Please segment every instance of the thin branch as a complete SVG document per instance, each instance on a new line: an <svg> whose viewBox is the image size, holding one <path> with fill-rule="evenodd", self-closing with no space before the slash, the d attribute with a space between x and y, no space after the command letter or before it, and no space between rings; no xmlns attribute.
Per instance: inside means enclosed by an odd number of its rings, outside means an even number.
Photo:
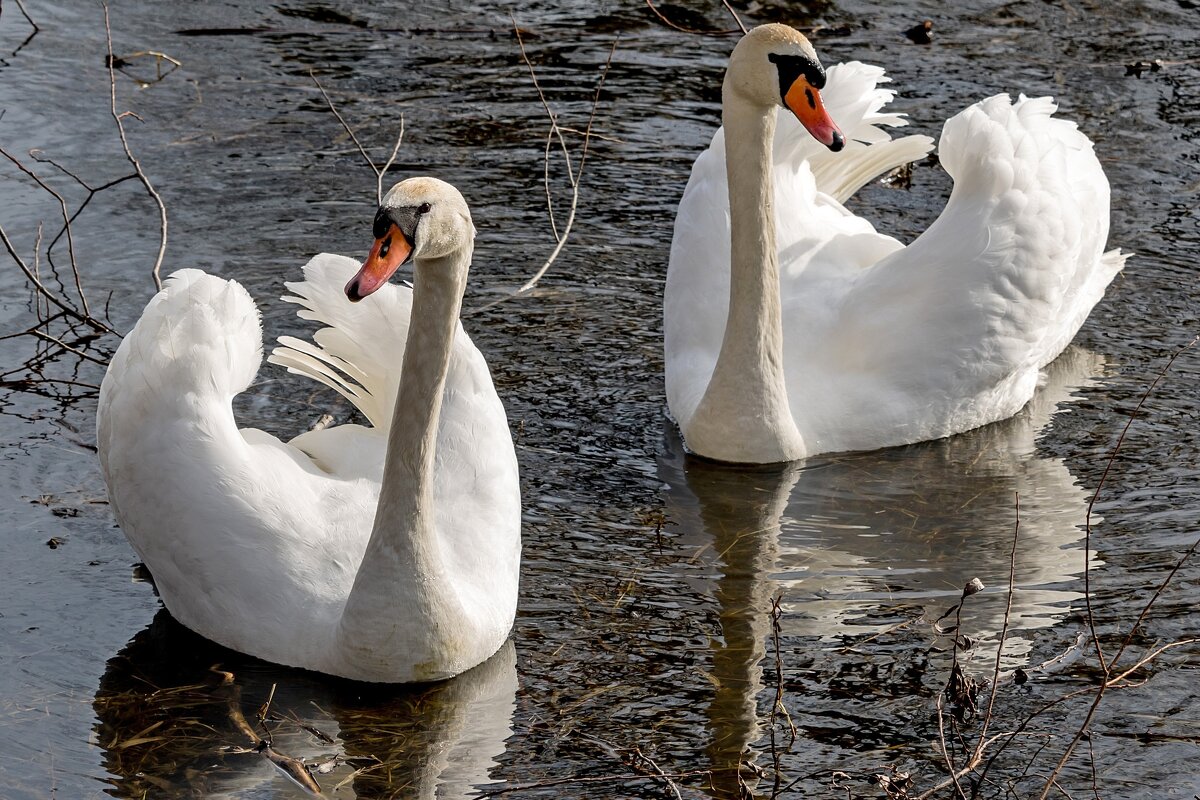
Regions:
<svg viewBox="0 0 1200 800"><path fill-rule="evenodd" d="M160 228L160 245L151 273L157 291L162 289L161 268L165 255L167 241L168 223L166 207L162 199L149 180L137 158L132 153L123 124L123 117L133 112L118 113L116 106L116 90L111 29L108 6L105 2L103 6L107 48L107 65L110 87L110 107L111 115L117 127L120 139L127 159L133 167L138 178L149 196L153 199L159 210Z"/></svg>
<svg viewBox="0 0 1200 800"><path fill-rule="evenodd" d="M49 342L84 359L105 367L109 364L107 361L95 357L66 343L51 335L37 329L33 329L29 333L38 338Z"/></svg>
<svg viewBox="0 0 1200 800"><path fill-rule="evenodd" d="M1116 677L1110 677L1106 674L1104 682L1094 689L1096 695L1083 721L1058 762L1049 775L1038 800L1045 800L1052 788L1057 787L1056 779L1074 752L1079 742L1087 732L1089 726L1109 688L1115 688L1131 674L1170 649L1199 642L1200 640L1194 638L1172 642L1155 649ZM1094 690L1090 688L1083 692Z"/></svg>
<svg viewBox="0 0 1200 800"><path fill-rule="evenodd" d="M1015 567L1020 521L1020 500L1019 493L1014 493L1015 520L1014 524L1012 546L1010 550L1010 568L1005 610L1000 638L997 649L989 698L982 724L975 756L979 756L990 724L993 718L993 710L998 690L1002 660L1002 655L1008 632L1015 586Z"/></svg>
<svg viewBox="0 0 1200 800"><path fill-rule="evenodd" d="M784 690L781 638L782 601L783 592L771 599L770 617L771 625L771 636L774 654L775 692L768 723L770 735L774 777L771 798L777 798L781 792L782 774L781 755L775 740L775 725L777 717L782 714L787 723L790 735L789 751L798 738L798 731L783 700Z"/></svg>
<svg viewBox="0 0 1200 800"><path fill-rule="evenodd" d="M680 773L630 773L596 776L568 776L518 784L514 784L494 789L481 791L479 797L486 798L499 796L513 792L571 784L594 784L665 778L675 780L693 777L711 776L711 770L694 770Z"/></svg>
<svg viewBox="0 0 1200 800"><path fill-rule="evenodd" d="M1145 605L1110 663L1114 669L1116 664L1131 642L1134 635L1141 625L1151 608L1159 598L1179 570L1190 557L1194 555L1200 545L1200 539L1197 539L1176 563L1158 587L1153 595Z"/></svg>
<svg viewBox="0 0 1200 800"><path fill-rule="evenodd" d="M341 115L327 92L316 76L314 71L310 70L309 75L321 93L328 107L357 148L360 154L376 175L377 195L377 204L382 204L383 194L383 180L386 173L392 165L401 146L405 130L403 114L400 121L400 129L389 158L382 168L377 166L357 136L354 130Z"/></svg>
<svg viewBox="0 0 1200 800"><path fill-rule="evenodd" d="M996 734L984 741L970 761L941 782L912 800L926 800L945 789L954 785L961 795L961 788L959 781L980 765L983 753L993 744L1001 739L1011 740L1017 736L1019 732L1007 732Z"/></svg>
<svg viewBox="0 0 1200 800"><path fill-rule="evenodd" d="M1135 621L1118 651L1110 661L1105 661L1093 621L1090 594L1090 585L1087 581L1089 556L1085 554L1085 599L1087 603L1088 622L1104 679L1096 689L1096 695L1083 721L1048 777L1039 798L1045 800L1052 788L1057 786L1056 779L1082 739L1108 689L1123 681L1134 671L1167 650L1197 640L1191 639L1174 642L1159 648L1114 678L1113 671L1118 660L1125 651L1150 610L1178 571L1200 546L1199 538L1182 556L1168 573ZM1090 537L1092 509L1129 431L1152 392L1162 380L1180 355L1200 340L1199 335L1174 352L1141 396L1113 447L1096 489L1088 505L1085 529L1085 548Z"/></svg>
<svg viewBox="0 0 1200 800"><path fill-rule="evenodd" d="M675 30L692 35L713 36L723 36L741 33L745 34L746 30L737 15L725 0L721 0L725 6L733 15L738 24L738 28L722 30L704 30L688 28L671 21L655 6L653 0L645 0L646 4L653 14L665 25Z"/></svg>
<svg viewBox="0 0 1200 800"><path fill-rule="evenodd" d="M0 386L19 388L29 385L44 384L59 384L84 388L90 390L99 391L100 386L84 382L61 379L47 378L40 378L36 381L28 379L6 380L0 381Z"/></svg>
<svg viewBox="0 0 1200 800"><path fill-rule="evenodd" d="M40 28L28 12L22 0L14 0L19 10L32 27L35 34L40 32Z"/></svg>
<svg viewBox="0 0 1200 800"><path fill-rule="evenodd" d="M82 323L104 330L109 329L97 320L85 316L59 299L40 279L19 254L4 229L0 225L0 241L21 270L40 295L64 312L68 316Z"/></svg>
<svg viewBox="0 0 1200 800"><path fill-rule="evenodd" d="M91 318L91 313L82 284L76 258L72 232L70 224L71 216L64 197L58 192L47 184L32 170L28 168L6 150L0 146L0 154L7 159L58 202L66 230L68 253L75 284L82 308L82 314L86 317ZM35 248L36 254L41 248ZM49 259L49 250L47 254Z"/></svg>
<svg viewBox="0 0 1200 800"><path fill-rule="evenodd" d="M384 165L377 173L377 201L381 206L383 195L383 182L386 174L394 163L399 150L402 144L405 131L405 122L403 114L401 114L399 131L390 155Z"/></svg>
<svg viewBox="0 0 1200 800"><path fill-rule="evenodd" d="M322 796L322 789L306 768L301 760L280 753L273 749L271 739L261 737L248 723L241 709L241 691L234 681L234 674L214 667L210 670L221 677L221 688L225 689L227 696L228 714L235 727L249 740L250 748L244 752L257 753L279 769L289 778L314 795Z"/></svg>
<svg viewBox="0 0 1200 800"><path fill-rule="evenodd" d="M966 800L966 796L960 783L960 773L955 767L954 760L950 753L946 739L943 709L945 696L945 691L939 693L935 705L936 707L940 750L950 776L945 786L953 785L957 796ZM958 634L956 630L953 648L956 654ZM966 774L969 770L964 767L961 774Z"/></svg>
<svg viewBox="0 0 1200 800"><path fill-rule="evenodd" d="M728 0L722 0L722 3L732 16L741 31L743 35L748 34L748 30Z"/></svg>
<svg viewBox="0 0 1200 800"><path fill-rule="evenodd" d="M1128 679L1129 676L1165 652L1174 648L1200 642L1199 638L1190 638L1171 642L1156 648L1140 659L1133 665L1106 682L1109 688L1118 688L1118 684Z"/></svg>
<svg viewBox="0 0 1200 800"><path fill-rule="evenodd" d="M591 138L591 134L602 88L611 65L612 58L618 42L614 41L603 68L595 93L588 124L585 130L582 150L578 167L571 179L572 197L568 217L556 246L541 268L517 290L516 294L523 294L531 290L546 273L564 248L576 217L580 185ZM567 158L568 170L570 170L570 160ZM522 45L522 53L524 56L524 49Z"/></svg>
<svg viewBox="0 0 1200 800"><path fill-rule="evenodd" d="M595 136L593 130L602 90L619 40L614 40L602 69L594 94L587 125L582 134L583 142L578 165L574 165L563 134L566 129L561 126L543 91L525 46L521 31L513 17L513 29L523 61L527 68L540 102L550 122L545 149L543 176L551 227L556 244L549 256L537 271L514 292L467 312L462 316L473 316L511 299L522 296L535 287L548 271L565 247L576 217L582 179L591 140ZM556 138L562 151L564 163L572 193L566 221L560 231L555 218L549 182L549 161L553 142Z"/></svg>
<svg viewBox="0 0 1200 800"><path fill-rule="evenodd" d="M1092 512L1117 456L1131 427L1150 395L1167 373L1180 355L1195 344L1200 337L1199 335L1174 352L1166 364L1143 393L1129 417L1109 455L1107 462L1087 507L1085 519L1085 556L1084 573L1085 591L1084 595L1088 625L1101 669L1107 674L1109 669L1102 650L1095 624L1091 598L1090 575L1092 518Z"/></svg>

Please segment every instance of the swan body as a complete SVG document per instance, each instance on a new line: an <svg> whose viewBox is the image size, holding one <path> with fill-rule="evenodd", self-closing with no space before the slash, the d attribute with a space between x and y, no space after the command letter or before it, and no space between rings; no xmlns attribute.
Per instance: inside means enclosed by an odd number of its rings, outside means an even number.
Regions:
<svg viewBox="0 0 1200 800"><path fill-rule="evenodd" d="M335 388L349 398L372 424L313 429L286 443L260 430L236 428L230 401L252 382L262 358L262 334L258 310L241 285L188 269L173 274L118 349L100 389L97 445L114 512L128 539L152 573L164 604L181 623L218 643L275 662L364 681L401 682L441 679L463 671L492 655L507 639L515 615L520 551L520 502L516 459L505 415L484 360L457 320L475 232L464 200L453 187L432 179L411 179L388 192L380 217L425 207L406 233L414 263L414 288L383 282L357 306L348 299L381 248L378 240L366 267L341 256L318 254L304 269L305 281L288 285L302 317L326 324L311 343L284 337L270 360Z"/></svg>
<svg viewBox="0 0 1200 800"><path fill-rule="evenodd" d="M882 126L904 126L902 117L882 111L894 94L878 86L887 80L880 68L852 62L823 71L805 37L781 24L753 29L735 48L723 87L723 127L695 163L677 215L664 302L666 385L669 407L692 451L717 460L761 463L796 460L823 452L872 449L940 438L1012 416L1032 397L1040 370L1066 347L1127 258L1118 251L1104 252L1109 226L1109 186L1088 139L1071 123L1054 117L1050 98L994 96L968 107L945 124L939 146L940 161L956 184L941 216L909 246L881 233L842 205L858 188L885 171L926 155L933 143L924 135L892 139ZM780 59L794 59L811 94L808 103L779 88L788 78ZM837 125L815 117L822 104Z"/></svg>

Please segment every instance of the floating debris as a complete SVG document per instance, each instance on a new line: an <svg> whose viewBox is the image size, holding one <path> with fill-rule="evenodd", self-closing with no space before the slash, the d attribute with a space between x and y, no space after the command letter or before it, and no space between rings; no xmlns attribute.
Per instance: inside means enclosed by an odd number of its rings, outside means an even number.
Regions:
<svg viewBox="0 0 1200 800"><path fill-rule="evenodd" d="M1138 61L1125 65L1125 77L1131 76L1140 78L1143 72L1159 72L1163 67L1163 62L1159 59L1155 59L1151 61Z"/></svg>
<svg viewBox="0 0 1200 800"><path fill-rule="evenodd" d="M927 45L932 42L933 32L933 25L932 20L927 19L922 22L910 28L905 31L905 36L913 42L917 44Z"/></svg>

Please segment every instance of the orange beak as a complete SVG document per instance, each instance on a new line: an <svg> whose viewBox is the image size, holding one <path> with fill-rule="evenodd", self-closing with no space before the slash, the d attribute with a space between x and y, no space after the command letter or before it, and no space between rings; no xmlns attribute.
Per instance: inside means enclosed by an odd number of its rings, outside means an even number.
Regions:
<svg viewBox="0 0 1200 800"><path fill-rule="evenodd" d="M391 223L382 237L376 239L367 259L360 270L346 285L345 293L352 302L357 302L371 294L388 281L391 276L406 262L412 252L412 245L397 225Z"/></svg>
<svg viewBox="0 0 1200 800"><path fill-rule="evenodd" d="M845 147L845 137L824 108L819 91L801 74L795 79L784 98L785 104L795 115L800 122L816 140L836 153Z"/></svg>

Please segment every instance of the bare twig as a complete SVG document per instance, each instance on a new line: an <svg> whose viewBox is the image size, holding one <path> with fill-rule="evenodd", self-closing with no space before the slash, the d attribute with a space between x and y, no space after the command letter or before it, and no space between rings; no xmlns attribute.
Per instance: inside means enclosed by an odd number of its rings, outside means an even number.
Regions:
<svg viewBox="0 0 1200 800"><path fill-rule="evenodd" d="M40 32L40 28L28 12L22 0L14 0L19 10L32 27L35 33Z"/></svg>
<svg viewBox="0 0 1200 800"><path fill-rule="evenodd" d="M57 307L68 316L80 323L98 326L102 329L106 327L97 321L85 316L62 300L44 284L34 270L32 270L18 252L4 229L0 225L0 241L29 281L41 296Z"/></svg>
<svg viewBox="0 0 1200 800"><path fill-rule="evenodd" d="M1 147L0 155L2 155L36 183L43 190L55 198L59 205L62 216L67 239L69 258L76 288L82 308L82 315L87 318L92 318L90 309L83 288L76 258L72 232L70 224L71 217L64 197L46 183L33 171L25 166L17 159ZM40 247L35 247L35 254L39 251Z"/></svg>
<svg viewBox="0 0 1200 800"><path fill-rule="evenodd" d="M47 333L37 329L32 329L28 332L35 337L54 344L66 351L70 352L84 359L102 366L107 366L108 362L76 348Z"/></svg>
<svg viewBox="0 0 1200 800"><path fill-rule="evenodd" d="M241 690L235 683L233 673L213 667L211 671L221 677L221 687L225 689L227 696L229 717L235 726L249 742L250 746L245 752L257 753L280 769L287 777L312 794L322 796L321 788L300 760L280 753L274 749L270 740L259 735L247 721L241 708Z"/></svg>
<svg viewBox="0 0 1200 800"><path fill-rule="evenodd" d="M723 5L732 16L741 32L743 35L749 32L741 20L739 16L728 0L722 0Z"/></svg>
<svg viewBox="0 0 1200 800"><path fill-rule="evenodd" d="M722 30L705 30L688 28L671 21L657 8L652 0L645 0L646 4L653 14L664 24L673 29L687 34L709 36L723 36L741 33L745 34L746 30L739 17L726 0L722 0L725 7L733 16L739 27L737 28Z"/></svg>
<svg viewBox="0 0 1200 800"><path fill-rule="evenodd" d="M775 679L775 693L769 718L768 726L770 733L774 775L772 798L777 797L781 791L782 774L781 755L775 740L775 723L778 716L782 715L788 726L790 737L789 748L794 745L798 735L797 729L783 701L783 678L781 636L782 603L783 593L771 599L770 617L771 623L771 635L773 647Z"/></svg>
<svg viewBox="0 0 1200 800"><path fill-rule="evenodd" d="M16 55L22 49L40 32L40 28L28 12L24 5L23 0L15 0L16 5L33 30L21 43L17 48L12 51L12 55ZM2 2L0 2L0 12L3 8Z"/></svg>
<svg viewBox="0 0 1200 800"><path fill-rule="evenodd" d="M1103 679L1095 689L1096 695L1083 721L1057 763L1048 776L1039 798L1044 800L1053 788L1057 787L1056 779L1074 752L1079 742L1084 736L1108 689L1116 686L1132 673L1167 650L1196 641L1192 639L1183 640L1160 647L1117 676L1113 676L1117 661L1125 651L1150 610L1177 572L1194 553L1200 544L1199 539L1184 553L1160 584L1154 594L1144 606L1117 652L1109 662L1105 660L1093 618L1088 577L1089 554L1092 509L1129 431L1152 392L1162 380L1180 355L1200 340L1200 335L1176 350L1143 393L1117 439L1088 506L1085 527L1085 599L1089 626Z"/></svg>
<svg viewBox="0 0 1200 800"><path fill-rule="evenodd" d="M543 180L551 228L556 244L550 255L529 279L512 293L463 314L472 316L513 298L521 296L531 291L548 271L565 247L576 217L583 174L592 138L597 137L593 130L602 90L619 41L614 40L602 69L594 94L587 125L582 134L583 141L578 164L574 166L563 132L577 132L559 125L558 116L551 107L543 91L525 46L521 31L514 17L513 28L523 61L527 68L540 102L550 122L544 153ZM550 157L556 140L561 150L571 192L571 200L566 220L560 231L555 214L550 185Z"/></svg>
<svg viewBox="0 0 1200 800"><path fill-rule="evenodd" d="M577 169L572 170L571 160L557 120L544 95L514 19L514 29L521 53L541 102L551 122L550 135L557 137L563 149L565 162L572 191L572 197L567 219L560 235L554 224L553 211L549 204L550 194L548 180L546 189L552 224L557 242L556 246L542 266L517 290L516 294L523 294L531 290L546 273L563 249L575 220L582 177L592 135L592 131L602 89L617 46L617 41L613 42L596 87L588 122L584 132L582 148ZM547 159L551 148L547 144Z"/></svg>
<svg viewBox="0 0 1200 800"><path fill-rule="evenodd" d="M1120 647L1110 663L1111 667L1115 668L1115 664L1126 650L1151 608L1156 602L1179 570L1190 557L1194 555L1200 545L1200 539L1197 539L1191 546L1180 558L1165 577L1144 607L1123 641Z"/></svg>
<svg viewBox="0 0 1200 800"><path fill-rule="evenodd" d="M639 748L635 747L633 752L636 758L647 765L651 774L656 778L662 781L667 789L671 792L675 800L683 800L678 786L674 779L659 766L655 760L641 752Z"/></svg>
<svg viewBox="0 0 1200 800"><path fill-rule="evenodd" d="M595 776L568 776L518 784L514 784L480 792L479 797L484 798L500 796L514 792L572 784L600 784L664 778L674 781L694 777L703 777L711 775L711 770L693 770L693 771L647 775L643 773L629 773Z"/></svg>
<svg viewBox="0 0 1200 800"><path fill-rule="evenodd" d="M181 62L163 52L152 50L143 50L120 56L110 56L109 65L111 69L121 69L123 73L130 77L144 88L160 81L182 66ZM129 66L134 59L143 58L148 56L155 58L156 76L154 80L145 80L125 70L124 67ZM170 63L170 68L163 72L163 62Z"/></svg>
<svg viewBox="0 0 1200 800"><path fill-rule="evenodd" d="M393 147L389 157L382 167L377 166L357 136L353 129L339 112L329 95L312 70L310 70L309 75L325 100L328 107L357 148L360 154L376 175L377 204L382 204L384 177L394 162L402 143L405 130L403 114L401 115L399 131Z"/></svg>
<svg viewBox="0 0 1200 800"><path fill-rule="evenodd" d="M976 748L976 752L968 762L941 782L925 792L917 796L914 800L926 800L945 789L953 785L956 789L958 794L962 797L962 789L959 781L980 765L983 755L990 746L1000 739L1012 740L1018 734L1014 732L997 733L985 740L981 740L981 745Z"/></svg>
<svg viewBox="0 0 1200 800"><path fill-rule="evenodd" d="M944 782L946 786L953 785L957 796L965 800L966 796L960 784L960 774L956 770L954 760L950 752L947 742L943 709L945 697L945 692L940 692L935 703L936 708L939 737L938 742L941 754L950 775L948 782ZM968 770L964 768L962 774L966 774Z"/></svg>
<svg viewBox="0 0 1200 800"><path fill-rule="evenodd" d="M1085 605L1089 628L1100 667L1107 675L1108 667L1100 643L1094 620L1090 587L1091 540L1092 526L1091 522L1092 512L1129 430L1150 395L1164 377L1179 356L1194 345L1200 337L1196 337L1173 353L1166 364L1143 393L1129 417L1109 455L1107 462L1087 507L1085 519L1084 556Z"/></svg>
<svg viewBox="0 0 1200 800"><path fill-rule="evenodd" d="M158 252L151 273L157 291L162 289L161 268L165 255L167 242L168 222L166 207L161 197L150 182L139 161L132 153L123 124L124 117L131 116L132 112L118 113L116 103L116 89L111 29L108 6L105 2L103 6L107 48L107 65L110 88L110 107L111 115L117 127L122 146L128 161L132 165L139 180L158 208L160 225L160 242Z"/></svg>
<svg viewBox="0 0 1200 800"><path fill-rule="evenodd" d="M1020 494L1014 494L1014 502L1015 516L1012 545L1010 552L1010 563L1008 587L1006 595L1006 604L1001 633L997 649L989 697L974 757L979 758L993 715L993 711L999 685L1003 651L1006 641L1010 620L1015 584L1015 568L1018 537L1020 526Z"/></svg>

